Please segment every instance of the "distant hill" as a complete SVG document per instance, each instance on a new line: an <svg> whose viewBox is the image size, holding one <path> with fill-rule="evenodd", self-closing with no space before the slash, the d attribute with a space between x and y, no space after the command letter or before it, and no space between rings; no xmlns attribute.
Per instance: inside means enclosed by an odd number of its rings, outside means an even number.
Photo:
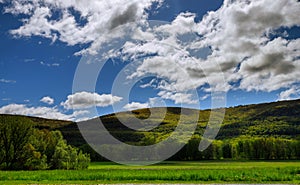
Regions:
<svg viewBox="0 0 300 185"><path fill-rule="evenodd" d="M71 124L74 124L74 122L61 120L48 119L36 117L28 116L18 115L4 114L0 114L1 116L14 117L20 117L29 119L35 123L36 124L36 128L43 129L44 129L52 130L64 127Z"/></svg>
<svg viewBox="0 0 300 185"><path fill-rule="evenodd" d="M216 139L230 139L245 136L276 137L290 139L295 138L300 136L300 100L292 100L290 101L284 101L269 103L249 105L226 108L225 117L218 135ZM117 138L122 141L130 143L136 143L142 141L145 136L155 135L157 140L163 139L169 135L176 128L180 115L186 123L192 122L190 114L199 114L199 118L197 127L195 134L202 135L207 125L209 118L210 110L203 110L201 111L189 109L184 109L173 107L168 107L166 116L159 126L147 132L133 130L120 123L118 118L127 122L130 123L130 118L131 112L124 112L102 116L100 118L107 129ZM146 124L151 127L151 123L157 124L157 120L155 118L160 117L161 112L164 112L164 108L153 108L149 109L142 109L132 111L136 118L132 123L133 125ZM76 131L75 123L60 129L64 133L68 132L71 136L71 130ZM150 112L152 112L151 116L152 120L148 118L146 122L142 121L150 116Z"/></svg>
<svg viewBox="0 0 300 185"><path fill-rule="evenodd" d="M226 108L226 114L220 130L216 138L218 140L225 141L248 137L255 138L279 138L289 140L300 140L300 100L293 100L289 101L282 101L278 102L248 105ZM202 110L184 109L173 107L168 107L165 118L157 126L157 121L166 108L156 108L135 110L131 112L123 112L99 117L107 129L116 138L124 142L135 145L147 145L156 143L166 138L173 132L177 125L180 117L187 126L193 122L192 115L200 115L195 133L201 137L207 125L210 113L210 110ZM66 121L53 120L31 117L27 117L37 124L36 128L54 130L58 129L62 132L66 140L71 144L80 147L86 144L78 129L77 123ZM124 121L130 123L132 127L144 124L144 128L148 131L136 131L122 124L119 119ZM150 115L152 119L148 119ZM133 112L134 117L131 116Z"/></svg>

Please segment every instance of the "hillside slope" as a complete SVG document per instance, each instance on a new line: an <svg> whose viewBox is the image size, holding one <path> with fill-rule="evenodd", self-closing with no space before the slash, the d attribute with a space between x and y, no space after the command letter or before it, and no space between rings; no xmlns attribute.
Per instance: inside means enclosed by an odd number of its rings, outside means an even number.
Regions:
<svg viewBox="0 0 300 185"><path fill-rule="evenodd" d="M238 146L242 147L255 145L255 143L259 143L257 146L273 144L277 142L283 145L299 148L300 138L300 100L293 100L291 101L285 101L252 105L249 105L226 108L226 114L220 130L216 138L215 145L213 150L217 150L218 146L222 150L229 150L230 155L225 155L230 159L233 155L233 148ZM198 123L193 138L196 138L195 145L198 145L206 128L210 113L210 110L197 110L172 107L168 107L165 115L165 108L156 108L135 110L131 112L124 112L102 116L96 119L100 119L106 128L113 136L121 141L134 145L149 145L160 142L169 136L176 128L180 118L185 128L192 128L194 123L195 117L199 116ZM92 153L92 158L97 160L102 158L94 153L88 146L82 136L78 128L78 124L85 124L85 122L77 123L65 121L51 120L39 118L27 117L37 124L38 129L60 130L63 134L68 143L81 148ZM254 159L265 158L271 158L273 154L268 156L258 156ZM142 130L138 131L130 128L138 127L142 125ZM188 159L198 159L191 155ZM216 157L209 156L205 159L211 159ZM300 157L300 154L292 154L297 156ZM267 142L264 138L270 138ZM180 142L180 135L177 142ZM218 155L216 151L214 156ZM128 124L126 127L124 122ZM183 131L182 137L185 135ZM186 155L185 158L178 159L187 159ZM224 148L229 146L229 149ZM261 152L266 154L266 151Z"/></svg>
<svg viewBox="0 0 300 185"><path fill-rule="evenodd" d="M298 100L284 101L260 104L248 105L226 108L225 117L218 135L216 139L228 139L243 136L270 136L286 138L296 138L300 136L300 99ZM210 110L200 110L184 109L173 107L168 107L166 115L163 121L157 122L166 108L157 108L134 110L132 112L134 116L139 119L134 119L132 125L144 124L150 128L158 124L158 126L148 131L136 131L127 127L118 120L120 119L129 124L132 117L131 112L123 112L99 117L107 129L116 137L122 141L133 143L141 141L145 136L154 135L157 137L162 139L168 136L176 127L180 118L187 123L192 122L193 120L191 115L199 114L199 118L197 127L195 133L201 135L206 127L210 114ZM26 116L22 116L30 119L37 124L36 128L53 130L57 129L61 131L69 142L75 145L81 145L84 141L82 139L76 123L68 121L54 120ZM18 116L16 115L6 115L9 116ZM148 119L150 115L152 119Z"/></svg>
<svg viewBox="0 0 300 185"><path fill-rule="evenodd" d="M278 137L288 139L294 139L300 136L300 100L295 100L291 101L285 101L252 105L240 106L229 108L226 109L225 117L218 135L216 139L224 140L225 139L231 139L243 136L249 136L253 137L257 136L262 137ZM195 134L202 135L207 125L209 118L210 110L203 110L201 111L189 109L184 109L173 107L168 107L167 112L162 122L157 122L161 116L160 114L166 109L160 108L143 109L132 111L133 114L137 119L132 118L131 112L123 112L99 117L107 129L118 139L125 142L132 143L143 142L146 136L147 137L155 136L156 142L157 142L169 136L174 130L178 124L178 120L181 119L188 127L190 123L194 123L194 119L199 113L199 118ZM124 122L132 126L144 124L145 128L158 124L158 126L148 131L137 131L129 128L120 122L119 119L124 123Z"/></svg>

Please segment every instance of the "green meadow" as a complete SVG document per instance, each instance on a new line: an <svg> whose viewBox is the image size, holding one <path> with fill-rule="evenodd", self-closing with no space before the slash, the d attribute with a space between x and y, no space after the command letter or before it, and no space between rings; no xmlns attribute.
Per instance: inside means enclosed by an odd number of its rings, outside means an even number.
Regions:
<svg viewBox="0 0 300 185"><path fill-rule="evenodd" d="M207 161L203 162L166 162L159 164L148 166L125 166L107 162L92 162L87 170L51 170L29 171L0 171L0 184L98 184L141 183L202 183L206 184L215 183L273 183L296 184L300 184L300 161L261 161L257 162L249 161L240 162L234 161Z"/></svg>
<svg viewBox="0 0 300 185"><path fill-rule="evenodd" d="M300 184L300 100L279 102L255 105L240 106L226 109L226 114L217 137L208 148L202 152L197 150L209 118L210 110L200 110L185 109L185 113L181 114L181 108L169 107L160 125L147 132L133 130L121 123L117 118L116 114L131 124L142 124L142 121L132 121L129 112L118 113L100 117L106 129L116 138L123 142L137 146L146 146L158 143L166 138L173 132L177 125L179 117L183 118L186 127L190 127L192 122L192 115L200 114L196 129L192 137L183 148L166 161L159 164L147 166L125 166L109 162L90 148L81 135L78 124L86 124L62 121L12 115L0 115L0 120L2 132L0 140L0 168L4 170L0 172L0 184L96 184L153 183L157 184L161 183L182 184L192 183L203 184L221 183L228 184L269 184ZM149 108L133 111L134 116L142 120L148 118L150 114ZM145 126L151 126L156 123L155 119L160 116L161 108L151 108L152 117ZM27 128L29 121L32 125L32 131L31 135L19 128L23 126ZM176 141L182 143L183 131ZM6 141L10 141L10 147L5 150ZM120 156L126 154L126 150L119 150ZM19 136L23 133L27 135L27 139ZM16 154L15 147L20 149ZM16 169L25 171L13 171Z"/></svg>

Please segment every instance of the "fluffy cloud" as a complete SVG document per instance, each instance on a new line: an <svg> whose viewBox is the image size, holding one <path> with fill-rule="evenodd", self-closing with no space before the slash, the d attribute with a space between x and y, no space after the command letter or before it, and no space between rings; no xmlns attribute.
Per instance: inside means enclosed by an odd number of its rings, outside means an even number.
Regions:
<svg viewBox="0 0 300 185"><path fill-rule="evenodd" d="M47 107L28 107L27 105L21 104L10 104L0 108L0 114L10 114L23 115L39 117L51 119L66 120L75 121L79 115L80 116L87 114L89 113L85 111L76 111L72 114L65 114L61 112L55 107L51 108Z"/></svg>
<svg viewBox="0 0 300 185"><path fill-rule="evenodd" d="M1 107L0 108L0 114L11 114L32 116L45 118L52 119L66 120L75 121L80 121L90 119L98 115L91 115L90 110L85 110L93 106L103 107L111 105L122 100L122 98L108 94L100 95L96 93L80 92L68 96L66 101L60 104L66 109L61 108L63 107L58 108L57 106L51 107L45 107L41 106L37 107L30 106L23 104L11 104ZM43 97L40 101L47 104L52 105L54 104L54 98L48 97ZM73 113L66 112L66 110L71 110L69 109L74 109Z"/></svg>
<svg viewBox="0 0 300 185"><path fill-rule="evenodd" d="M300 61L299 57L300 47L300 38L293 39L281 38L286 34L280 34L276 33L278 29L288 29L294 26L300 26L300 2L292 0L282 1L263 0L259 1L229 0L225 0L223 6L216 11L209 12L199 23L194 21L196 15L191 13L180 13L175 20L170 23L154 27L148 34L152 34L152 39L146 39L146 42L128 43L124 44L123 55L129 55L132 60L144 53L155 56L143 60L143 61L136 71L132 73L130 77L138 76L139 77L149 73L154 74L159 77L167 79L167 83L162 84L158 87L166 94L183 93L189 95L184 90L189 90L198 87L202 87L208 84L212 87L204 88L204 91L208 92L213 89L216 90L227 91L233 89L240 89L248 91L266 91L268 92L286 88L299 83L300 69ZM211 50L204 56L198 54L202 52ZM175 96L163 96L169 98Z"/></svg>
<svg viewBox="0 0 300 185"><path fill-rule="evenodd" d="M133 110L145 108L149 108L150 105L147 103L132 102L127 104L123 107L123 108L127 110Z"/></svg>
<svg viewBox="0 0 300 185"><path fill-rule="evenodd" d="M197 30L199 34L203 35L203 39L196 44L199 46L208 46L212 48L212 53L208 58L212 61L218 61L221 66L224 73L227 81L233 81L242 80L239 89L271 91L286 87L298 82L296 75L299 76L299 59L297 59L300 50L299 39L291 40L284 39L277 35L277 39L273 40L268 36L280 28L289 28L300 25L300 20L296 17L300 17L300 5L299 1L290 0L284 1L273 1L269 0L255 1L248 1L236 0L238 1L225 0L223 6L217 11L208 13L198 25Z"/></svg>
<svg viewBox="0 0 300 185"><path fill-rule="evenodd" d="M47 104L51 105L54 104L54 99L48 96L44 97L40 100L40 101Z"/></svg>
<svg viewBox="0 0 300 185"><path fill-rule="evenodd" d="M172 100L176 103L174 104L197 104L197 100L193 99L193 95L191 94L186 93L182 93L174 92L176 93L171 92L161 91L157 94L164 99L167 99Z"/></svg>
<svg viewBox="0 0 300 185"><path fill-rule="evenodd" d="M263 36L269 33L273 30L282 27L290 27L300 24L298 17L300 13L299 12L300 7L299 2L293 0L279 1L266 0L256 1L247 1L239 0L233 1L229 0L225 0L223 6L218 10L214 12L209 12L199 24L198 29L199 33L205 36L205 43L221 49L237 49L238 52L248 52L255 51L256 42L264 39ZM239 44L242 48L238 49ZM250 50L243 50L247 48Z"/></svg>
<svg viewBox="0 0 300 185"><path fill-rule="evenodd" d="M133 110L145 108L158 107L166 107L166 105L164 99L161 97L152 97L154 98L149 98L147 102L146 103L134 102L129 103L124 106L123 108L127 110Z"/></svg>
<svg viewBox="0 0 300 185"><path fill-rule="evenodd" d="M281 38L277 38L269 42L265 45L260 48L260 52L253 56L243 61L241 65L239 73L241 75L241 79L240 87L249 91L252 90L273 91L282 88L286 88L298 82L300 74L300 60L296 58L299 54L300 48L298 44L300 44L300 39L289 41Z"/></svg>
<svg viewBox="0 0 300 185"><path fill-rule="evenodd" d="M288 100L295 99L300 97L300 89L294 86L294 87L291 88L286 90L286 91L281 92L279 95L278 101L279 100Z"/></svg>
<svg viewBox="0 0 300 185"><path fill-rule="evenodd" d="M105 107L111 105L118 102L122 100L122 98L117 96L114 96L110 94L104 94L100 95L96 93L84 92L79 92L68 96L66 101L61 103L62 106L67 109L86 109L94 106L101 107Z"/></svg>
<svg viewBox="0 0 300 185"><path fill-rule="evenodd" d="M98 0L89 2L82 0L74 1L56 0L50 1L46 0L36 1L28 0L22 1L14 0L6 7L5 11L15 14L25 14L29 17L20 28L10 31L15 36L29 36L36 35L52 39L54 41L58 39L70 45L81 44L90 44L88 48L80 52L95 54L106 43L114 39L123 37L126 33L126 29L116 29L121 25L132 23L131 36L137 42L129 41L124 44L121 51L117 48L110 51L109 56L120 57L124 60L135 60L139 58L143 58L135 71L131 71L128 80L151 74L163 79L155 88L159 89L159 96L180 103L194 103L195 101L188 91L199 87L206 92L213 90L225 91L239 89L250 91L273 91L287 88L292 86L298 89L300 72L300 38L292 39L286 38L286 33L282 34L277 33L279 29L288 29L294 26L300 26L300 2L293 0L278 1L268 0L253 1L247 0L224 0L223 6L215 11L208 12L200 22L195 22L196 13L180 13L171 23L163 24L158 23L155 27L147 26L147 10L156 2L164 2L160 0L120 0L104 1ZM84 95L75 94L70 96L63 104L69 110L72 106L77 109L94 105L101 106L113 103L113 97L88 93ZM61 13L60 17L53 16L55 11ZM73 13L80 13L80 21ZM179 95L184 98L179 102ZM289 92L283 92L282 97Z"/></svg>
<svg viewBox="0 0 300 185"><path fill-rule="evenodd" d="M113 104L122 100L121 97L114 96L107 94L100 95L96 93L80 92L68 96L66 101L61 103L61 107L56 106L52 107L48 107L40 106L36 107L23 104L11 104L1 107L0 108L0 114L11 114L32 116L45 118L52 119L66 120L75 121L80 121L90 119L98 115L91 115L91 112L87 109L93 106L102 107L108 106ZM49 105L54 105L54 99L48 96L41 98L40 101ZM70 109L74 109L73 113L70 113Z"/></svg>
<svg viewBox="0 0 300 185"><path fill-rule="evenodd" d="M139 23L143 22L147 17L146 10L150 9L154 3L159 4L163 1L161 0L112 0L108 1L104 0L96 0L92 1L80 0L75 1L65 0L39 0L14 0L9 2L5 9L5 13L20 14L24 14L30 17L27 19L23 19L23 24L20 28L11 31L12 34L18 36L40 36L52 39L54 41L57 39L70 45L81 44L91 44L91 47L85 51L94 54L101 45L107 42L112 38L121 37L123 33L116 31L112 31L119 26L134 22ZM80 14L80 20L76 19L75 13ZM59 16L54 15L59 11ZM81 24L83 20L86 24Z"/></svg>

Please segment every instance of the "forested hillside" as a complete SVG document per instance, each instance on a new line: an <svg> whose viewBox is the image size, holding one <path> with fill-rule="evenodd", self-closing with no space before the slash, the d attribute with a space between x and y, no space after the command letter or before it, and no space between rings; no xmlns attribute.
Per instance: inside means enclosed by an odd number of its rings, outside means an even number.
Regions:
<svg viewBox="0 0 300 185"><path fill-rule="evenodd" d="M121 123L118 118L125 120L133 125L145 124L150 127L153 124L157 124L156 113L158 118L161 112L163 112L163 108L156 108L136 110L132 112L138 118L131 122L131 118L129 112L125 112L103 116L100 119L113 136L124 142L134 145L150 145L159 142L169 136L177 126L179 118L183 119L183 124L189 127L193 121L191 115L199 114L199 118L196 130L193 136L187 145L169 160L177 160L230 159L300 159L300 100L293 100L253 105L249 105L227 108L224 121L216 138L210 147L203 152L198 152L198 146L207 124L211 110L202 110L202 111L172 107L167 108L167 113L161 123L156 127L147 131L137 131L129 128ZM87 152L91 153L92 160L104 160L98 155L86 144L79 131L76 123L53 120L48 120L37 118L29 118L33 121L37 123L40 129L60 130L69 143L82 149ZM147 118L150 116L150 111L152 120ZM180 142L180 137L177 141Z"/></svg>

